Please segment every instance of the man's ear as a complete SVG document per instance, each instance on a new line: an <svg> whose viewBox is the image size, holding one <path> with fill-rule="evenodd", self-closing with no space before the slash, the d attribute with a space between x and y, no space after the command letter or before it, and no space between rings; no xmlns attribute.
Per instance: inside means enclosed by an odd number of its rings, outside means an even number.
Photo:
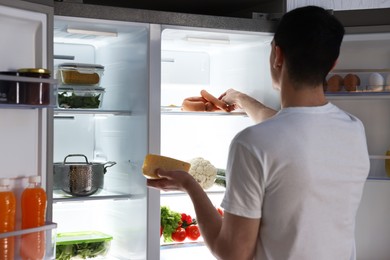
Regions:
<svg viewBox="0 0 390 260"><path fill-rule="evenodd" d="M280 69L282 66L284 62L284 56L282 51L280 47L276 45L273 47L275 48L274 50L275 56L273 66L276 69Z"/></svg>

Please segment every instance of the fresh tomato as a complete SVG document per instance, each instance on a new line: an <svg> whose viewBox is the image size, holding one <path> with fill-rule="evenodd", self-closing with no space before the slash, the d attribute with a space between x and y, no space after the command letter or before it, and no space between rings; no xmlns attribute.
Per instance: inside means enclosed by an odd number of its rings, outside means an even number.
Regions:
<svg viewBox="0 0 390 260"><path fill-rule="evenodd" d="M184 228L180 227L178 227L172 234L172 239L176 242L181 242L185 240L186 236L187 236L186 231Z"/></svg>
<svg viewBox="0 0 390 260"><path fill-rule="evenodd" d="M191 216L184 213L182 213L181 216L181 220L184 224L185 221L187 225L191 224L193 221Z"/></svg>
<svg viewBox="0 0 390 260"><path fill-rule="evenodd" d="M219 214L223 217L224 215L224 213L222 209L218 207L217 210Z"/></svg>
<svg viewBox="0 0 390 260"><path fill-rule="evenodd" d="M186 234L187 238L194 241L197 240L200 236L200 231L198 227L199 226L193 225L192 225L186 228Z"/></svg>

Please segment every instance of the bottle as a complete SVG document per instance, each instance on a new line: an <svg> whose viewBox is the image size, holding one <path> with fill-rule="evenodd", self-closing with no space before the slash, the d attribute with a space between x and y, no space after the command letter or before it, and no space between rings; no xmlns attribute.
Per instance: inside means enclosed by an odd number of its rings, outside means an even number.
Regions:
<svg viewBox="0 0 390 260"><path fill-rule="evenodd" d="M23 191L21 198L22 227L22 229L26 229L38 227L45 225L47 198L45 190L40 186L41 182L40 176L33 176L29 178L29 184L27 188ZM20 255L23 260L40 260L44 258L45 254L45 231L39 231L22 235L20 249Z"/></svg>
<svg viewBox="0 0 390 260"><path fill-rule="evenodd" d="M10 232L14 231L15 227L16 202L16 198L14 193L9 187L10 179L0 179L0 233ZM0 259L5 260L14 260L14 238L12 235L11 237L1 238L0 241Z"/></svg>

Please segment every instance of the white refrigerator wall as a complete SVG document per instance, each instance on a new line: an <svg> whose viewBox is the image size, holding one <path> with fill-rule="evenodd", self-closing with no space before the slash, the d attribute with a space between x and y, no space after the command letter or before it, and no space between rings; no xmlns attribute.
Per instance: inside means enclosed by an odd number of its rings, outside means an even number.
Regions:
<svg viewBox="0 0 390 260"><path fill-rule="evenodd" d="M142 163L148 147L147 128L148 98L148 44L149 38L148 25L107 21L61 17L55 17L54 57L72 57L72 60L62 59L55 59L54 65L70 62L79 63L99 64L104 66L104 72L100 86L105 89L101 111L105 112L95 113L90 111L88 113L56 111L54 122L54 162L62 162L68 154L84 154L92 162L105 163L109 161L117 162L114 166L108 168L104 178L104 189L93 199L80 199L72 201L61 200L54 204L53 217L58 224L58 232L97 230L113 236L110 252L110 259L146 259L147 216L146 189L145 180L141 171ZM87 30L90 34L79 35L66 33L69 28ZM55 199L63 199L62 191L55 191ZM68 162L83 161L82 157L75 157ZM111 34L108 36L102 36L103 32Z"/></svg>
<svg viewBox="0 0 390 260"><path fill-rule="evenodd" d="M161 102L163 107L161 118L161 154L184 160L189 160L196 157L203 157L219 168L225 168L229 144L236 133L246 127L253 124L249 118L239 113L220 113L216 112L194 113L189 112L181 113L180 108L184 99L189 97L200 96L200 91L204 89L218 97L228 89L233 88L253 96L275 108L279 107L278 92L272 88L269 73L269 53L272 36L268 34L251 34L228 32L196 31L172 29L165 29L162 34L162 87Z"/></svg>

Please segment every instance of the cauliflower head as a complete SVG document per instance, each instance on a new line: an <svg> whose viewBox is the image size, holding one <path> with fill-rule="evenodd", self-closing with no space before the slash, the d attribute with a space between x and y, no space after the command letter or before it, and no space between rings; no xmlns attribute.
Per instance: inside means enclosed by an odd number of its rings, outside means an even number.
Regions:
<svg viewBox="0 0 390 260"><path fill-rule="evenodd" d="M194 178L201 186L204 189L208 189L213 186L214 183L216 178L217 172L217 168L212 165L209 161L201 157L197 157L189 161L191 165L189 172Z"/></svg>

